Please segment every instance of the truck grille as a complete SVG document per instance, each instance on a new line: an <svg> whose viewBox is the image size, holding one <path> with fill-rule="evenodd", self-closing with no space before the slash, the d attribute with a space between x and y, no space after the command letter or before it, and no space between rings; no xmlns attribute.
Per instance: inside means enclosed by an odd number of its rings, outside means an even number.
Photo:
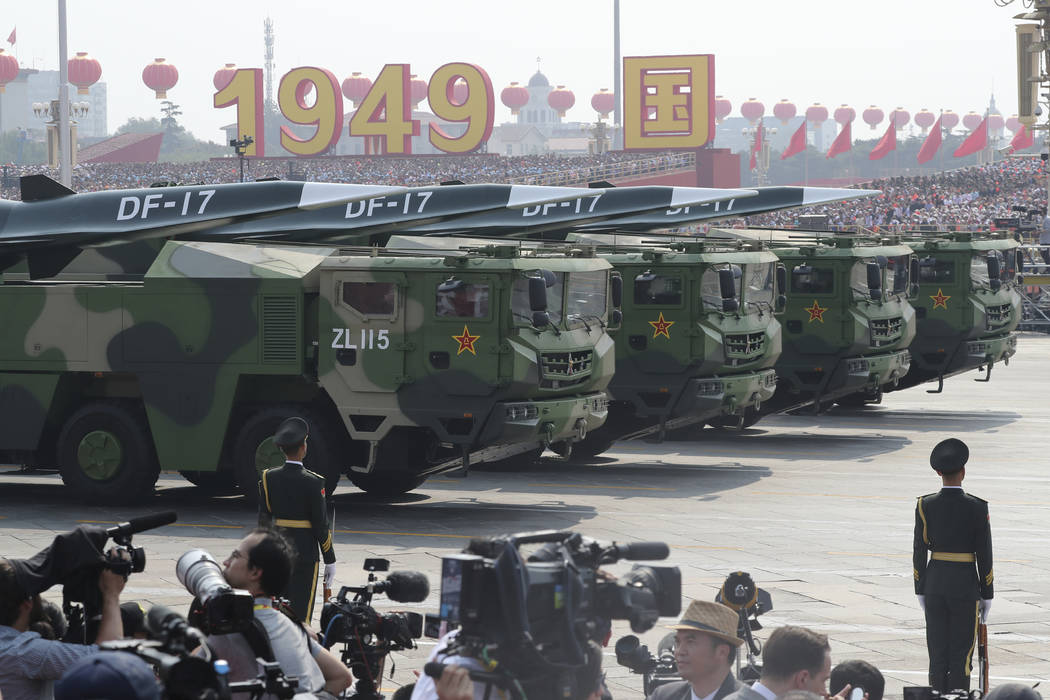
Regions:
<svg viewBox="0 0 1050 700"><path fill-rule="evenodd" d="M765 342L765 334L762 332L752 332L754 333L732 334L726 334L724 337L724 346L727 357L745 359L756 357L762 354Z"/></svg>
<svg viewBox="0 0 1050 700"><path fill-rule="evenodd" d="M902 317L895 317L886 319L873 319L870 323L871 337L873 346L877 347L891 343L899 339L902 335L903 323Z"/></svg>
<svg viewBox="0 0 1050 700"><path fill-rule="evenodd" d="M592 371L593 355L593 350L582 350L580 351L543 353L540 355L541 387L557 389L568 387L581 383L587 380Z"/></svg>
<svg viewBox="0 0 1050 700"><path fill-rule="evenodd" d="M988 306L986 309L987 329L992 330L1010 323L1012 308L1011 304L1001 304L1003 305Z"/></svg>

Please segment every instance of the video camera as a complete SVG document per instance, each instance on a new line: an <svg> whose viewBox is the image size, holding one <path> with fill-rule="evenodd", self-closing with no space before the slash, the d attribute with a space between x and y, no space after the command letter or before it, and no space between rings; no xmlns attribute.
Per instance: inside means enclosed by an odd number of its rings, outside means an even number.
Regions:
<svg viewBox="0 0 1050 700"><path fill-rule="evenodd" d="M343 644L341 659L357 679L352 697L364 699L379 699L379 682L383 676L386 657L390 652L416 648L414 640L422 636L423 615L412 612L396 612L380 613L371 605L374 595L384 594L394 602L423 602L429 594L429 582L424 574L411 571L396 571L389 574L385 580L379 581L375 573L389 571L389 560L378 558L365 559L363 569L369 572L366 586L342 586L337 596L325 603L321 617L324 647L329 649L336 644ZM352 600L347 599L348 594L353 594Z"/></svg>
<svg viewBox="0 0 1050 700"><path fill-rule="evenodd" d="M609 637L612 619L628 619L634 632L645 632L662 616L676 616L680 611L680 573L677 567L635 566L619 580L599 567L624 560L659 560L668 557L668 545L657 542L603 545L572 531L541 531L474 540L463 554L443 557L440 617L447 623L461 625L457 635L448 641L447 653L486 661L496 672L470 674L476 681L503 687L517 696L571 698L577 694L576 671L587 664L592 642L603 644ZM523 545L541 545L526 561L519 550Z"/></svg>
<svg viewBox="0 0 1050 700"><path fill-rule="evenodd" d="M960 689L942 692L936 690L928 686L905 686L902 688L904 700L981 700L983 693L977 689L967 691Z"/></svg>
<svg viewBox="0 0 1050 700"><path fill-rule="evenodd" d="M231 683L227 681L228 666L225 661L212 659L202 632L192 626L179 614L163 606L153 606L147 616L148 640L129 639L106 642L99 647L104 651L122 651L134 654L151 665L164 687L164 697L170 700L225 700L239 694L248 694L250 698L258 699L265 693L283 699L291 698L296 694L298 686L297 679L285 676L277 663L258 660L264 672L255 680ZM204 656L195 656L192 652L199 647L204 650Z"/></svg>
<svg viewBox="0 0 1050 700"><path fill-rule="evenodd" d="M747 659L743 666L740 654L736 656L736 676L742 681L758 680L761 675L761 665L757 662L761 651L761 643L753 637L752 632L762 629L757 617L773 609L771 598L768 592L757 587L748 572L736 571L727 576L714 600L737 612L739 619L736 636L745 642L748 650ZM657 687L680 679L674 652L675 635L671 633L661 639L655 656L651 654L647 646L641 644L637 636L629 635L618 640L615 647L617 663L642 676L644 693L648 695Z"/></svg>
<svg viewBox="0 0 1050 700"><path fill-rule="evenodd" d="M105 568L125 577L144 570L146 562L145 550L132 546L132 535L175 522L178 516L171 511L135 518L112 527L81 526L55 537L51 545L29 559L21 560L9 559L19 586L26 596L34 596L56 585L63 586L63 611L69 622L65 642L86 643L95 638L101 615L102 602L98 584L99 575ZM115 545L106 554L105 545L111 538Z"/></svg>

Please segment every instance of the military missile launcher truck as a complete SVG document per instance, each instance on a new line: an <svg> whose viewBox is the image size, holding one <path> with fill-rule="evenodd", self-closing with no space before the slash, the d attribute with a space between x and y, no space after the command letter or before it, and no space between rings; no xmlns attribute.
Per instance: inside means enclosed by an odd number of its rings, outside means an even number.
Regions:
<svg viewBox="0 0 1050 700"><path fill-rule="evenodd" d="M885 240L838 236L810 240L804 244L774 249L788 276L787 306L780 320L783 327L783 351L775 367L778 379L775 397L763 404L760 412L746 417L745 425L753 423L760 415L811 406L817 411L829 406L836 400L860 392L870 397L899 382L907 374L910 362L909 346L916 333L915 312L909 301L918 291L911 281L915 276L915 259L911 248ZM763 239L774 237L769 233L750 229L749 234Z"/></svg>
<svg viewBox="0 0 1050 700"><path fill-rule="evenodd" d="M1019 243L1004 234L959 233L924 234L923 239L904 239L915 250L918 261L918 295L912 302L916 309L917 333L911 345L911 367L895 388L901 389L936 380L939 384L934 393L942 391L944 378L983 366L988 382L994 362L1007 363L1016 351L1016 330L1021 314Z"/></svg>
<svg viewBox="0 0 1050 700"><path fill-rule="evenodd" d="M605 390L614 370L613 342L605 329L620 316L609 302L621 292L606 260L581 254L520 257L512 246L494 246L454 255L312 246L168 241L140 280L106 280L104 275L66 274L40 281L9 271L0 285L0 317L6 320L0 347L0 453L9 462L56 468L79 497L98 502L131 502L150 492L161 470L180 470L193 482L216 487L236 481L247 496L255 497L258 470L282 463L270 439L278 422L290 415L304 416L311 426L307 467L324 475L331 489L342 473L363 490L387 497L415 488L430 475L540 444L554 447L581 439L604 422L608 411Z"/></svg>
<svg viewBox="0 0 1050 700"><path fill-rule="evenodd" d="M609 388L609 421L573 447L574 457L593 456L607 450L615 440L658 435L711 421L739 422L773 396L777 384L773 365L781 353L781 327L773 313L783 308L784 271L775 254L758 242L729 241L716 243L688 242L651 243L645 248L615 247L599 249L626 281L622 326L610 332L616 341L616 371ZM598 240L599 236L587 235L582 240Z"/></svg>

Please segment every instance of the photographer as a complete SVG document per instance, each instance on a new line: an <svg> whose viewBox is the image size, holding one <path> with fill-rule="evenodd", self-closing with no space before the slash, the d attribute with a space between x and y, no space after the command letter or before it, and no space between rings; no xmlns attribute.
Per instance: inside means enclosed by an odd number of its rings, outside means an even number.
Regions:
<svg viewBox="0 0 1050 700"><path fill-rule="evenodd" d="M13 565L7 559L0 559L0 688L8 700L33 700L53 698L51 682L58 679L78 660L98 652L97 643L119 639L123 636L119 596L125 585L125 577L103 568L98 577L98 588L101 594L101 619L94 645L79 645L44 639L36 632L27 631L31 625L44 619L40 594L28 595L19 582Z"/></svg>
<svg viewBox="0 0 1050 700"><path fill-rule="evenodd" d="M261 528L251 531L224 562L223 575L230 586L246 590L255 598L254 617L262 625L274 658L286 675L298 677L300 692L326 691L336 696L349 686L353 679L350 672L340 661L311 638L303 627L273 608L273 597L287 585L292 569L292 555L289 543L276 531ZM214 655L227 660L230 665L229 681L234 682L255 679L258 673L257 661L258 653L241 633L208 636L208 645Z"/></svg>
<svg viewBox="0 0 1050 700"><path fill-rule="evenodd" d="M728 700L776 700L792 690L808 691L822 697L827 696L827 683L831 673L830 645L826 636L801 627L785 626L775 630L766 642L762 652L763 665L761 678L750 687L745 686L728 696ZM851 689L848 684L836 697L843 698L847 697Z"/></svg>
<svg viewBox="0 0 1050 700"><path fill-rule="evenodd" d="M733 677L732 669L739 646L744 642L737 637L738 614L726 606L713 602L694 600L679 623L670 627L675 630L675 659L679 674L685 680L660 686L649 696L649 700L720 700L740 689L743 685Z"/></svg>

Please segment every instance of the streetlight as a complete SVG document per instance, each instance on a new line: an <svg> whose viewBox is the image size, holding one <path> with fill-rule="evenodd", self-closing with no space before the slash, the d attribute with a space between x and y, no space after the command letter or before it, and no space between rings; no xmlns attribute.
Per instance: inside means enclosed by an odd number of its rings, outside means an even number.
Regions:
<svg viewBox="0 0 1050 700"><path fill-rule="evenodd" d="M60 130L61 122L61 113L60 100L56 99L49 102L34 102L32 108L35 116L45 121L47 133L48 153L48 165L53 168L61 168ZM90 104L85 101L70 103L67 111L68 123L68 135L69 161L71 165L76 163L77 120L87 115L90 110Z"/></svg>
<svg viewBox="0 0 1050 700"><path fill-rule="evenodd" d="M756 174L755 179L757 184L762 185L768 184L768 172L770 164L770 157L771 149L769 138L777 133L777 127L763 127L760 122L758 126L742 128L742 134L747 140L750 146L749 152L754 153L756 138L761 138L760 147L756 156Z"/></svg>
<svg viewBox="0 0 1050 700"><path fill-rule="evenodd" d="M247 148L254 143L254 139L249 135L245 135L240 139L231 139L228 144L233 147L239 159L240 171L240 182L244 183L244 174L245 156Z"/></svg>

